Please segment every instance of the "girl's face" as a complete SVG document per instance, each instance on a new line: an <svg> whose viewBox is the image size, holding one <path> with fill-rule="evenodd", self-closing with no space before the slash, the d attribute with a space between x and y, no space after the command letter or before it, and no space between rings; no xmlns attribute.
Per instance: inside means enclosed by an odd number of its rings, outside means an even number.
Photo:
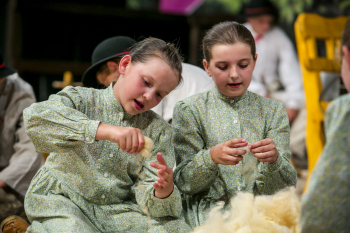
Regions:
<svg viewBox="0 0 350 233"><path fill-rule="evenodd" d="M342 46L343 55L342 59L341 68L341 74L343 82L348 92L350 92L350 50L346 47L348 46Z"/></svg>
<svg viewBox="0 0 350 233"><path fill-rule="evenodd" d="M213 46L211 51L212 57L209 64L204 58L203 63L204 67L207 73L213 80L216 86L220 93L230 98L241 96L245 93L247 89L250 84L253 71L256 63L257 55L255 55L255 60L252 58L250 46L244 43L238 42L234 44L218 44Z"/></svg>
<svg viewBox="0 0 350 233"><path fill-rule="evenodd" d="M132 115L135 115L147 111L154 107L168 94L177 86L179 79L174 71L166 62L159 58L150 58L147 62L143 63L138 62L133 64L131 61L131 57L128 55L122 58L119 65L119 73L121 74L117 82L113 88L116 99L122 106L125 111Z"/></svg>

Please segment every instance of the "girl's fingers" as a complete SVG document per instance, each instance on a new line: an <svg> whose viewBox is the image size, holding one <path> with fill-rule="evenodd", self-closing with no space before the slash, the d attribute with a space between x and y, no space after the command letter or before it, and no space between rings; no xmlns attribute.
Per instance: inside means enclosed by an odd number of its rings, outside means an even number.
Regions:
<svg viewBox="0 0 350 233"><path fill-rule="evenodd" d="M125 151L129 153L131 153L131 151L133 144L132 146L133 142L133 138L131 134L130 136L126 138L125 147Z"/></svg>
<svg viewBox="0 0 350 233"><path fill-rule="evenodd" d="M153 187L154 187L156 191L160 191L163 187L158 183L153 183Z"/></svg>
<svg viewBox="0 0 350 233"><path fill-rule="evenodd" d="M240 143L245 143L246 141L247 140L241 138L239 139L232 139L224 143L224 145L233 148L231 147L235 147L233 146Z"/></svg>
<svg viewBox="0 0 350 233"><path fill-rule="evenodd" d="M157 180L157 183L161 185L162 187L166 187L168 183L168 182L163 179L164 178L159 177Z"/></svg>
<svg viewBox="0 0 350 233"><path fill-rule="evenodd" d="M244 147L248 145L248 143L246 142L244 143L238 143L233 146L233 148L235 148Z"/></svg>
<svg viewBox="0 0 350 233"><path fill-rule="evenodd" d="M167 166L163 165L160 164L155 162L151 162L150 165L151 166L154 168L157 168L155 169L166 171L167 170Z"/></svg>
<svg viewBox="0 0 350 233"><path fill-rule="evenodd" d="M160 169L159 171L158 169L158 173L160 177L161 176L166 182L168 180L169 176L169 174L165 172L165 171Z"/></svg>
<svg viewBox="0 0 350 233"><path fill-rule="evenodd" d="M261 140L255 143L251 144L248 145L250 149L254 149L258 147L264 146L269 144L274 143L272 139L268 138Z"/></svg>
<svg viewBox="0 0 350 233"><path fill-rule="evenodd" d="M247 150L241 150L237 149L227 148L227 150L225 150L225 154L226 153L229 155L235 156L236 155L243 155L247 153Z"/></svg>
<svg viewBox="0 0 350 233"><path fill-rule="evenodd" d="M121 138L118 143L119 147L122 151L125 151L125 138Z"/></svg>
<svg viewBox="0 0 350 233"><path fill-rule="evenodd" d="M273 157L274 153L273 151L267 151L269 152L259 153L255 153L253 154L256 158L261 159L266 159L270 157Z"/></svg>
<svg viewBox="0 0 350 233"><path fill-rule="evenodd" d="M262 146L252 149L249 150L253 153L262 153L273 150L274 148L275 150L275 146L271 144L267 144L269 145Z"/></svg>
<svg viewBox="0 0 350 233"><path fill-rule="evenodd" d="M137 154L143 149L145 142L144 138L141 132L139 132L137 136L138 140L138 147L135 152Z"/></svg>
<svg viewBox="0 0 350 233"><path fill-rule="evenodd" d="M239 163L242 159L243 161L243 157L239 155L240 156L225 155L225 157L224 155L222 159L223 164L230 165L228 164L235 163Z"/></svg>
<svg viewBox="0 0 350 233"><path fill-rule="evenodd" d="M158 163L167 167L167 165L163 157L162 158L162 154L159 152L158 151L157 156Z"/></svg>
<svg viewBox="0 0 350 233"><path fill-rule="evenodd" d="M132 137L130 141L131 141L131 148L129 152L130 153L135 153L137 151L138 147L139 144L137 135L132 135Z"/></svg>

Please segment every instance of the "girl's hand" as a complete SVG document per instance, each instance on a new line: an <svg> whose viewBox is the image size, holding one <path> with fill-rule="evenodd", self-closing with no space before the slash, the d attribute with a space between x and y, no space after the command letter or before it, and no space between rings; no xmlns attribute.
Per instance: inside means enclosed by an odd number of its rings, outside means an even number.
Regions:
<svg viewBox="0 0 350 233"><path fill-rule="evenodd" d="M266 162L270 164L275 162L277 160L279 153L275 145L273 140L269 138L267 138L252 144L249 144L248 146L255 157L261 162Z"/></svg>
<svg viewBox="0 0 350 233"><path fill-rule="evenodd" d="M174 187L173 178L173 172L172 168L168 167L164 159L163 158L161 153L157 153L157 157L158 163L154 162L150 163L151 166L158 169L158 177L157 182L153 183L153 187L155 188L155 195L156 197L161 199L170 196L173 191Z"/></svg>
<svg viewBox="0 0 350 233"><path fill-rule="evenodd" d="M245 139L232 139L228 141L215 146L210 149L210 153L213 161L217 164L230 165L235 165L239 163L243 158L242 155L246 154L247 150L234 149L237 148L247 146L248 144Z"/></svg>
<svg viewBox="0 0 350 233"><path fill-rule="evenodd" d="M120 148L122 150L128 153L133 153L138 154L142 149L144 145L144 138L142 134L140 129L131 127L125 127L108 125L106 124L100 123L97 129L96 135L95 138L97 140L108 140L112 142L116 142Z"/></svg>

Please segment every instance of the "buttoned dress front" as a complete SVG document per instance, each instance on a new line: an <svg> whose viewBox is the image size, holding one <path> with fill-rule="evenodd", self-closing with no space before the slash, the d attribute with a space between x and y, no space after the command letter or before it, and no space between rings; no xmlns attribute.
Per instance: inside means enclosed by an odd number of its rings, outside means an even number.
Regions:
<svg viewBox="0 0 350 233"><path fill-rule="evenodd" d="M50 153L45 163L33 179L25 199L25 207L28 218L32 223L27 232L186 232L187 227L183 221L178 218L181 213L181 198L178 190L175 186L171 195L164 199L159 199L154 196L154 188L152 184L158 179L157 170L148 165L152 162L157 162L156 153L161 152L169 167L174 166L174 156L171 126L151 110L134 116L125 112L113 94L113 83L107 89L101 90L79 87L67 87L56 95L51 95L48 101L35 104L24 110L24 116L26 131L33 142L37 151ZM116 144L106 140L100 141L95 141L96 130L100 122L110 125L139 128L143 135L150 137L156 146L150 157L146 159L140 156L123 152Z"/></svg>
<svg viewBox="0 0 350 233"><path fill-rule="evenodd" d="M195 95L177 103L175 107L172 127L176 130L174 140L177 166L174 173L174 182L184 194L183 199L184 216L188 224L193 228L204 223L210 210L220 201L227 203L238 191L255 193L255 195L272 194L286 187L296 185L297 176L294 168L289 161L290 156L289 143L289 124L285 108L280 102L257 95L248 91L243 96L230 99L220 93L218 89L214 88L206 92ZM249 143L254 143L266 138L271 138L274 142L279 153L277 161L272 164L260 162L249 152L243 156L243 161L236 165L223 165L214 163L210 154L210 148L219 144L235 138L244 138ZM246 182L242 173L245 163L252 164L251 171L255 171L250 182Z"/></svg>

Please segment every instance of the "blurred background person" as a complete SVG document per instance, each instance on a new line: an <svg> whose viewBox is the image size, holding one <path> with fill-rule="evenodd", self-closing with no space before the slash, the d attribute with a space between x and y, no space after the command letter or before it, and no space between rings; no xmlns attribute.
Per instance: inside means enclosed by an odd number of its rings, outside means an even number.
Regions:
<svg viewBox="0 0 350 233"><path fill-rule="evenodd" d="M248 90L266 97L275 99L280 101L285 105L291 126L290 143L290 147L294 164L303 168L307 168L307 162L305 142L305 137L306 113L304 101L304 93L302 81L302 77L295 48L291 41L284 31L274 24L278 16L278 11L270 1L266 0L252 0L243 7L243 16L246 21L244 24L251 32L255 40L258 57L250 86Z"/></svg>
<svg viewBox="0 0 350 233"><path fill-rule="evenodd" d="M98 44L95 48L92 54L91 60L92 64L85 72L82 77L82 82L84 87L90 87L99 89L103 89L109 86L112 81L117 79L119 76L118 68L120 60L124 55L130 52L130 47L136 43L135 39L125 36L116 36L107 39ZM117 75L113 74L116 70Z"/></svg>
<svg viewBox="0 0 350 233"><path fill-rule="evenodd" d="M13 214L19 214L24 211L23 206L24 197L31 181L41 164L41 154L35 152L34 146L29 138L26 134L23 124L23 118L22 114L24 109L36 101L32 87L26 82L22 80L15 69L6 66L0 53L0 221ZM14 194L15 198L11 198Z"/></svg>
<svg viewBox="0 0 350 233"><path fill-rule="evenodd" d="M301 213L301 220L302 232L349 232L350 226L350 199L349 195L350 191L350 117L350 94L344 94L331 102L326 111L325 118L325 130L326 144L312 172L308 186L302 198ZM341 76L347 92L350 92L350 18L348 21L343 32L341 43L342 60L341 63Z"/></svg>
<svg viewBox="0 0 350 233"><path fill-rule="evenodd" d="M102 88L108 87L112 81L118 79L119 75L115 75L119 65L119 61L122 56L129 52L129 50L136 41L127 36L116 36L105 40L98 44L94 50L92 56L92 66L87 69L82 78L82 82L85 87ZM169 123L172 121L173 109L177 102L187 97L210 89L215 86L212 80L203 69L197 66L186 63L182 63L183 69L182 73L183 81L178 87L169 94L155 107L151 109L161 116Z"/></svg>

